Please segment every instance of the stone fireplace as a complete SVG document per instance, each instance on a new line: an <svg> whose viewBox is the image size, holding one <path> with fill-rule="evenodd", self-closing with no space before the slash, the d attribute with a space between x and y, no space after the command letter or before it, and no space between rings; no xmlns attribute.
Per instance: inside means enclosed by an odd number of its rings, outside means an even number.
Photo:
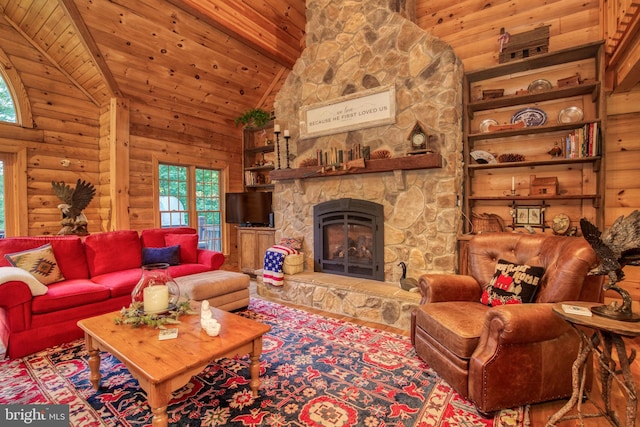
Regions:
<svg viewBox="0 0 640 427"><path fill-rule="evenodd" d="M359 277L384 281L384 265L383 252L384 248L383 217L383 206L369 201L345 198L326 202L314 206L314 271L336 274L353 277Z"/></svg>
<svg viewBox="0 0 640 427"><path fill-rule="evenodd" d="M383 0L307 0L306 47L276 98L275 107L276 123L290 131L289 158L292 169L299 168L317 155L318 150L351 152L367 146L369 152L385 152L390 160L408 158L411 149L410 134L418 123L439 137L430 148L442 158L441 167L427 169L393 170L373 173L315 174L294 179L275 180L273 199L277 242L281 237L300 237L304 238L305 273L312 273L317 260L316 231L314 227L314 206L342 199L363 200L380 206L384 224L381 264L375 278L397 287L402 272L398 265L401 260L408 264L408 277L417 277L424 272L454 272L457 264L456 249L460 218L458 203L462 187L462 128L461 109L463 72L461 62L448 45L418 27L405 9L408 3ZM308 106L371 90L378 87L394 87L395 119L393 123L319 136L301 138L301 110ZM285 151L280 149L280 165L286 164Z"/></svg>

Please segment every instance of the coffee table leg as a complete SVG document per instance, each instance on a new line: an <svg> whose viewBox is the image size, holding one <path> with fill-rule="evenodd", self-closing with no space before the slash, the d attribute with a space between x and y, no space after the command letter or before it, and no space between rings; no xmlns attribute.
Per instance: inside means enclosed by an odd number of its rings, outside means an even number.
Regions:
<svg viewBox="0 0 640 427"><path fill-rule="evenodd" d="M167 427L168 423L167 406L171 396L171 392L166 390L168 389L163 385L150 386L152 387L148 390L148 402L153 415L152 422L152 427Z"/></svg>
<svg viewBox="0 0 640 427"><path fill-rule="evenodd" d="M94 348L93 343L92 337L88 335L85 335L85 344L87 348L89 355L88 362L90 369L90 381L94 389L98 390L101 377L100 368L100 356L98 348Z"/></svg>
<svg viewBox="0 0 640 427"><path fill-rule="evenodd" d="M253 350L250 356L251 361L250 368L251 377L250 386L254 397L258 397L258 391L260 383L259 372L260 357L262 350L262 338L260 337L255 339L253 343Z"/></svg>

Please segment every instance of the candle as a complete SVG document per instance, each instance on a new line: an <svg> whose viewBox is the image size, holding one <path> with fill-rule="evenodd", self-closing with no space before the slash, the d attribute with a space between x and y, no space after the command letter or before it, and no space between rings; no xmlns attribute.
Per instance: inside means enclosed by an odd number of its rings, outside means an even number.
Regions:
<svg viewBox="0 0 640 427"><path fill-rule="evenodd" d="M168 309L169 303L169 298L168 287L165 285L153 285L143 289L143 309L145 313L159 313Z"/></svg>
<svg viewBox="0 0 640 427"><path fill-rule="evenodd" d="M280 131L280 126L279 124L275 124L274 127L274 131L275 133L279 133Z"/></svg>
<svg viewBox="0 0 640 427"><path fill-rule="evenodd" d="M290 133L288 129L285 129L284 132L284 137L290 137Z"/></svg>
<svg viewBox="0 0 640 427"><path fill-rule="evenodd" d="M515 179L512 175L511 186L511 190L512 192L515 191Z"/></svg>

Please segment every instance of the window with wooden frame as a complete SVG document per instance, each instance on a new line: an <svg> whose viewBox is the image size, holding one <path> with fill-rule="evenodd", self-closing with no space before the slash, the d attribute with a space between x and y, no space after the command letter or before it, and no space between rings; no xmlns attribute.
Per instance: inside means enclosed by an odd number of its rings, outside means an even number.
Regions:
<svg viewBox="0 0 640 427"><path fill-rule="evenodd" d="M161 227L171 227L188 226L197 229L199 238L199 247L206 249L221 251L222 247L221 175L220 170L189 166L158 163L158 172L159 223Z"/></svg>

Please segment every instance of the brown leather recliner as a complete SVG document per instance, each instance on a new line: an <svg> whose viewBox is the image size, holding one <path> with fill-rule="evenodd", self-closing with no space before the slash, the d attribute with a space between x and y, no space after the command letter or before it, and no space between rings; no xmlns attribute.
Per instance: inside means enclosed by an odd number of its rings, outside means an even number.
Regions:
<svg viewBox="0 0 640 427"><path fill-rule="evenodd" d="M578 353L579 341L577 333L563 320L552 312L551 303L565 301L603 301L602 276L587 276L588 271L597 263L596 255L584 238L536 234L488 233L475 236L469 241L468 260L469 275L427 274L419 278L419 286L422 296L421 305L413 312L411 338L418 355L460 394L474 403L480 412L488 413L501 409L562 398L572 394L571 367ZM482 292L494 275L496 262L500 259L519 264L544 267L544 273L534 303L505 305L489 307L480 302Z"/></svg>

